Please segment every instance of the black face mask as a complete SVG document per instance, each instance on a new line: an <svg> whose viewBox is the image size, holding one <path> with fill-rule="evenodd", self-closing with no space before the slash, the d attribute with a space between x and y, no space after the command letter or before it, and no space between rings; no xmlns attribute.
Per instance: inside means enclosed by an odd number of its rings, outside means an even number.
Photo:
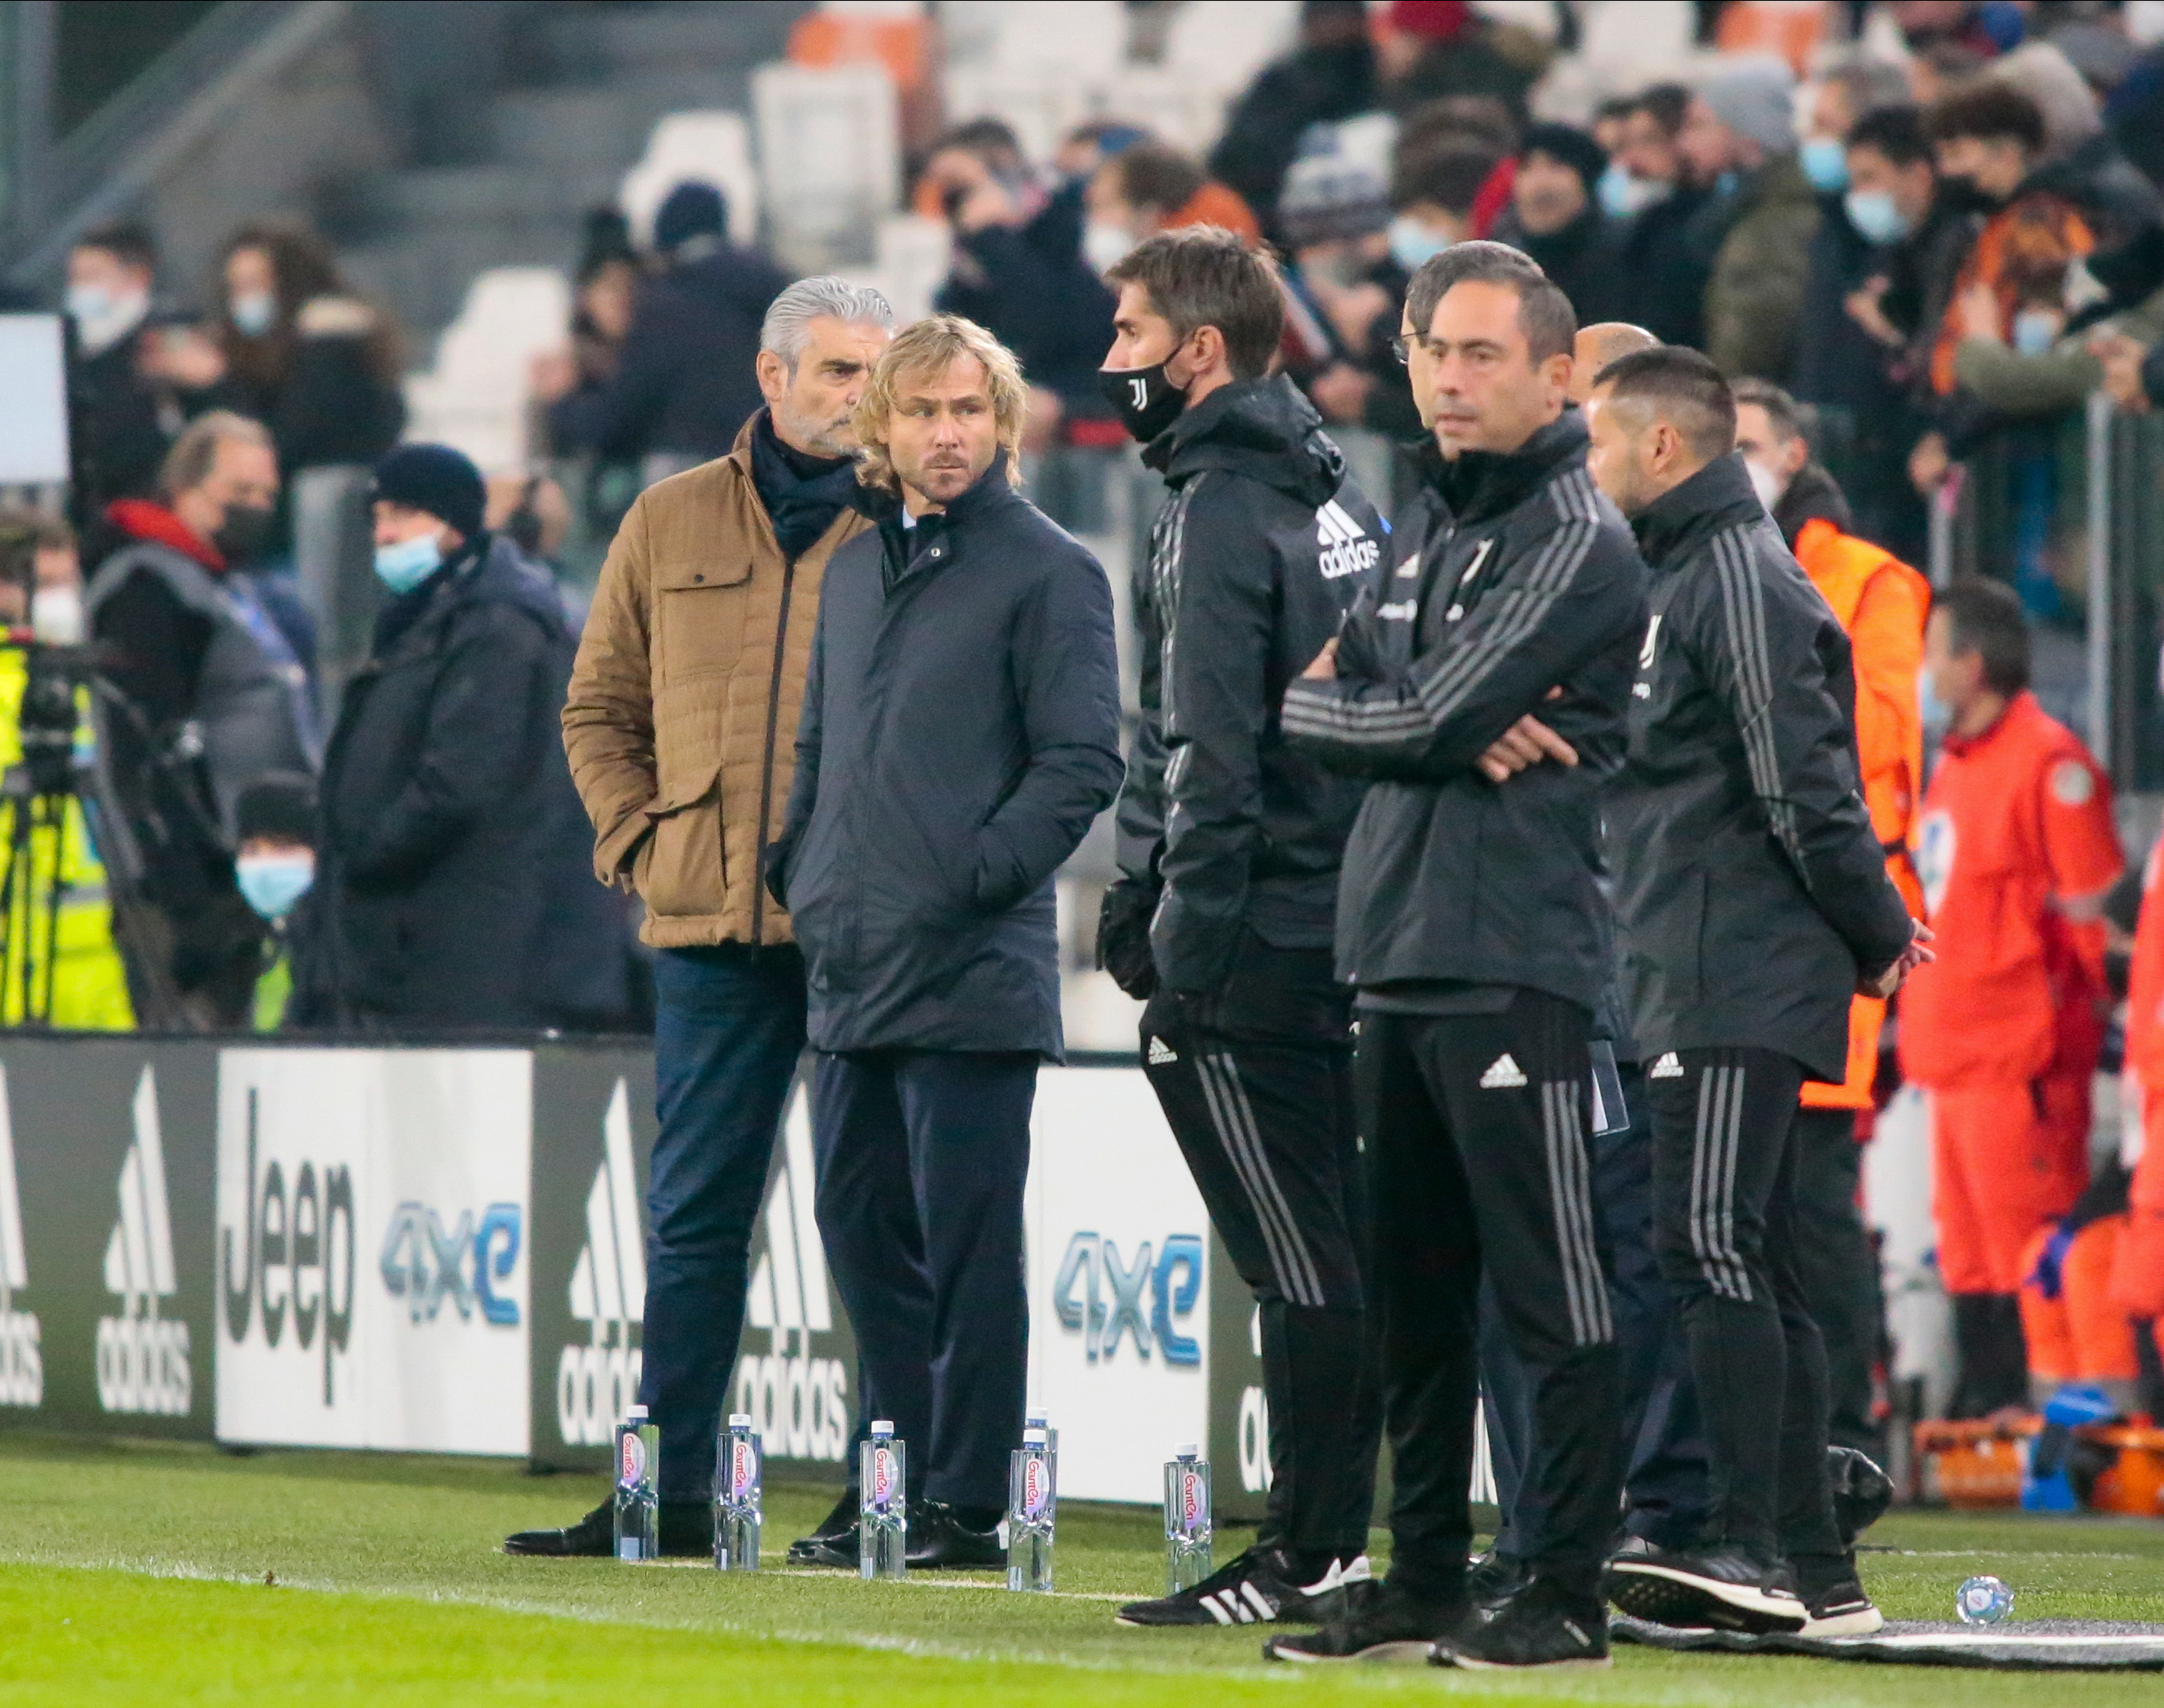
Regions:
<svg viewBox="0 0 2164 1708"><path fill-rule="evenodd" d="M1175 422L1185 407L1185 390L1174 386L1166 376L1166 363L1161 362L1147 368L1100 371L1100 393L1113 405L1129 434L1140 443L1149 444Z"/></svg>
<svg viewBox="0 0 2164 1708"><path fill-rule="evenodd" d="M270 533L273 513L269 507L229 505L225 508L224 519L213 535L213 542L228 563L238 564L251 557L261 548Z"/></svg>
<svg viewBox="0 0 2164 1708"><path fill-rule="evenodd" d="M2005 203L1985 191L1973 180L1965 176L1948 175L1940 178L1939 195L1943 205L1957 214L1975 213L1987 215L1997 213Z"/></svg>

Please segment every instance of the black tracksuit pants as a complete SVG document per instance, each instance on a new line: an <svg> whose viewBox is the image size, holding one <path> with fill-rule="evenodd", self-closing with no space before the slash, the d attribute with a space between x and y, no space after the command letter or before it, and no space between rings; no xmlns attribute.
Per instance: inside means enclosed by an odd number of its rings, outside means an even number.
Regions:
<svg viewBox="0 0 2164 1708"><path fill-rule="evenodd" d="M1799 1150L1795 1212L1797 1258L1805 1299L1823 1340L1828 1374L1830 1440L1876 1456L1884 1452L1883 1432L1872 1416L1873 1376L1883 1334L1884 1309L1878 1258L1857 1204L1862 1150L1855 1136L1855 1110L1804 1108L1797 1114L1794 1142Z"/></svg>
<svg viewBox="0 0 2164 1708"><path fill-rule="evenodd" d="M1840 1553L1826 1474L1827 1375L1824 1343L1807 1305L1797 1250L1796 1206L1801 1153L1795 1134L1803 1064L1778 1052L1757 1048L1704 1048L1668 1053L1649 1064L1645 1085L1652 1117L1655 1250L1681 1313L1710 1458L1707 1544L1734 1543L1765 1554L1823 1556Z"/></svg>
<svg viewBox="0 0 2164 1708"><path fill-rule="evenodd" d="M1362 1268L1366 1208L1352 1105L1349 989L1335 982L1328 949L1273 949L1247 933L1225 993L1210 997L1159 993L1146 1007L1141 1027L1144 1067L1225 1248L1258 1301L1272 1472L1266 1520L1258 1542L1285 1546L1311 1559L1365 1553L1379 1441L1379 1411Z"/></svg>
<svg viewBox="0 0 2164 1708"><path fill-rule="evenodd" d="M1529 1564L1572 1597L1594 1602L1618 1517L1623 1464L1618 1415L1619 1360L1608 1292L1596 1252L1585 1130L1590 1017L1583 1007L1544 993L1522 989L1502 1013L1432 1016L1364 1012L1356 1065L1362 1130L1368 1148L1385 1416L1394 1453L1392 1583L1422 1600L1450 1599L1461 1590L1472 1534L1468 1495L1479 1380L1477 1306L1484 1268L1493 1274L1507 1337L1531 1379L1535 1441L1525 1480L1547 1516Z"/></svg>

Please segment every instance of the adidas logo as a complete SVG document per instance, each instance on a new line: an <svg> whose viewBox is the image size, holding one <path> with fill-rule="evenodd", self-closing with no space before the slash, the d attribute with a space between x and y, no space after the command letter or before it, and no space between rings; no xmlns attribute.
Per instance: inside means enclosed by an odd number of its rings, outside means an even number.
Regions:
<svg viewBox="0 0 2164 1708"><path fill-rule="evenodd" d="M0 1407L36 1407L42 1404L41 1327L35 1314L14 1308L13 1295L29 1285L27 1253L24 1238L4 1066L0 1066Z"/></svg>
<svg viewBox="0 0 2164 1708"><path fill-rule="evenodd" d="M564 1346L559 1359L557 1395L559 1432L565 1445L602 1446L610 1443L613 1423L637 1398L643 1362L642 1351L630 1343L633 1331L643 1322L646 1285L643 1230L632 1144L628 1084L619 1077L603 1119L603 1155L586 1203L587 1240L576 1261L568 1291L573 1319L591 1325L589 1344Z"/></svg>
<svg viewBox="0 0 2164 1708"><path fill-rule="evenodd" d="M1267 1622L1276 1618L1278 1605L1262 1592L1252 1580L1244 1579L1236 1587L1200 1597L1201 1605L1220 1625Z"/></svg>
<svg viewBox="0 0 2164 1708"><path fill-rule="evenodd" d="M1684 1070L1675 1052L1671 1051L1662 1054L1647 1075L1650 1079L1667 1079L1684 1077Z"/></svg>
<svg viewBox="0 0 2164 1708"><path fill-rule="evenodd" d="M1179 1059L1177 1054L1159 1037L1153 1036L1149 1039L1146 1059L1152 1065L1176 1064Z"/></svg>
<svg viewBox="0 0 2164 1708"><path fill-rule="evenodd" d="M1374 568L1380 555L1380 544L1369 537L1358 522L1332 498L1316 511L1316 528L1321 550L1318 559L1318 572L1326 580L1337 579Z"/></svg>
<svg viewBox="0 0 2164 1708"><path fill-rule="evenodd" d="M1515 1062L1512 1055L1507 1052L1497 1059L1484 1072L1479 1081L1480 1089L1510 1089L1522 1088L1529 1083L1526 1076Z"/></svg>
<svg viewBox="0 0 2164 1708"><path fill-rule="evenodd" d="M160 1320L157 1301L176 1292L171 1219L154 1071L146 1064L140 1076L133 1106L134 1142L123 1158L118 1180L118 1216L103 1259L104 1287L123 1301L120 1316L99 1318L96 1338L97 1391L101 1406L107 1412L179 1416L189 1412L192 1398L189 1331L185 1322Z"/></svg>
<svg viewBox="0 0 2164 1708"><path fill-rule="evenodd" d="M766 1248L754 1264L747 1295L746 1327L771 1334L769 1353L743 1353L736 1367L734 1411L751 1416L769 1452L776 1457L842 1462L854 1418L846 1367L841 1359L811 1357L810 1335L831 1333L834 1327L827 1269L815 1217L816 1175L806 1094L801 1085L793 1093L783 1127L781 1168L776 1170L762 1215Z"/></svg>

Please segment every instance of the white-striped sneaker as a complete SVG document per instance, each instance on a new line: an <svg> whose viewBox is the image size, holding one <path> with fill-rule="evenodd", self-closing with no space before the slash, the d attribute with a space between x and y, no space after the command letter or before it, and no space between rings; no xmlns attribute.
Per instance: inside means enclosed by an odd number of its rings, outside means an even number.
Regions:
<svg viewBox="0 0 2164 1708"><path fill-rule="evenodd" d="M1227 1626L1266 1622L1323 1623L1342 1616L1348 1586L1374 1580L1367 1556L1334 1560L1315 1581L1304 1583L1295 1561L1285 1549L1273 1547L1250 1548L1195 1585L1172 1595L1125 1605L1116 1616L1118 1623L1140 1627Z"/></svg>

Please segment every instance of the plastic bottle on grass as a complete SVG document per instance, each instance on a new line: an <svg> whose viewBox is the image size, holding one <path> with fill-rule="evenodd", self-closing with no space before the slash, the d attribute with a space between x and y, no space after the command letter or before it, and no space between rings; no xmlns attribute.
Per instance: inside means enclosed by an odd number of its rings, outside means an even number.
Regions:
<svg viewBox="0 0 2164 1708"><path fill-rule="evenodd" d="M1023 1444L1011 1455L1010 1502L1008 1518L1008 1590L1046 1594L1053 1592L1055 1497L1053 1469L1045 1429L1032 1427L1024 1432Z"/></svg>
<svg viewBox="0 0 2164 1708"><path fill-rule="evenodd" d="M1166 1595L1175 1595L1208 1577L1212 1570L1211 1468L1195 1444L1181 1444L1165 1468L1164 1521L1166 1554Z"/></svg>
<svg viewBox="0 0 2164 1708"><path fill-rule="evenodd" d="M731 1415L718 1443L714 1497L714 1538L716 1569L724 1571L758 1571L759 1564L763 1446L748 1414Z"/></svg>
<svg viewBox="0 0 2164 1708"><path fill-rule="evenodd" d="M655 1560L659 1553L659 1504L657 1489L659 1465L659 1429L649 1421L647 1407L634 1404L615 1431L616 1485L613 1505L613 1524L617 1557L624 1562L642 1563Z"/></svg>
<svg viewBox="0 0 2164 1708"><path fill-rule="evenodd" d="M1986 1574L1970 1578L1960 1585L1957 1594L1957 1611L1962 1623L1973 1625L2001 1623L2010 1613L2014 1602L2014 1591L1997 1576Z"/></svg>
<svg viewBox="0 0 2164 1708"><path fill-rule="evenodd" d="M907 1542L906 1443L895 1438L892 1422L880 1419L872 1422L870 1438L860 1446L860 1486L859 1573L864 1581L883 1577L897 1579L906 1577Z"/></svg>

